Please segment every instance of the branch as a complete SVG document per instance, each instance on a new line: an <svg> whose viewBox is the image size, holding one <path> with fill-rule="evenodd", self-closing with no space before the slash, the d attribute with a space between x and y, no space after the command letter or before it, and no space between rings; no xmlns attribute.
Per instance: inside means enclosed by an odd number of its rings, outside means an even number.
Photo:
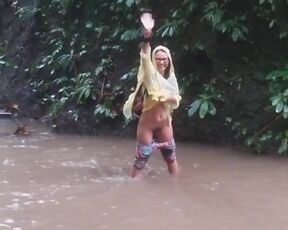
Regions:
<svg viewBox="0 0 288 230"><path fill-rule="evenodd" d="M266 125L258 132L253 136L255 137L259 135L265 131L273 125L274 125L275 122L279 120L282 116L282 114L280 114L275 118L271 121L271 122Z"/></svg>

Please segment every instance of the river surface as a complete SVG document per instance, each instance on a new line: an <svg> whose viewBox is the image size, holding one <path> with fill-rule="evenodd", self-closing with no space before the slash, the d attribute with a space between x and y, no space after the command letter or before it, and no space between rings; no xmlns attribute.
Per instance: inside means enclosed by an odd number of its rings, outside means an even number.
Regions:
<svg viewBox="0 0 288 230"><path fill-rule="evenodd" d="M0 229L27 230L123 230L241 230L288 230L288 158L276 156L259 156L234 150L228 147L209 146L177 142L177 152L182 174L176 179L169 176L160 154L155 151L141 179L136 180L129 178L135 146L135 140L130 138L89 136L61 135L52 134L48 129L33 122L28 123L35 132L30 135L22 137L10 135L16 127L12 121L1 119L0 127Z"/></svg>

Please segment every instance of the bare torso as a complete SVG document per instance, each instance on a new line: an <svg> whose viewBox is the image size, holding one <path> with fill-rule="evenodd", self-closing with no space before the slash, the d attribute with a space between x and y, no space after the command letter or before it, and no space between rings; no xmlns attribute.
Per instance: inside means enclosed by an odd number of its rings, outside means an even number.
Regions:
<svg viewBox="0 0 288 230"><path fill-rule="evenodd" d="M166 110L163 102L159 102L151 109L147 111L142 113L139 119L137 130L137 142L143 144L147 144L151 143L153 138L156 138L158 141L163 142L170 141L173 137L173 129L171 123L170 114L168 114Z"/></svg>
<svg viewBox="0 0 288 230"><path fill-rule="evenodd" d="M165 109L164 103L160 102L159 102L151 109L147 111L142 113L139 120L139 125L144 126L150 129L151 130L153 130L161 128L165 126L169 126L170 124L170 120L166 110Z"/></svg>

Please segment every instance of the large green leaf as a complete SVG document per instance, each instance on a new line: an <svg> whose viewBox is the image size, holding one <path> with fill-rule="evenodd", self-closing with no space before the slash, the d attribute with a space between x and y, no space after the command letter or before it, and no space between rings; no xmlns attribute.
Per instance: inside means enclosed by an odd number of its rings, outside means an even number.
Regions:
<svg viewBox="0 0 288 230"><path fill-rule="evenodd" d="M279 113L283 110L284 104L282 101L280 102L276 105L275 110L276 113Z"/></svg>
<svg viewBox="0 0 288 230"><path fill-rule="evenodd" d="M190 117L194 115L197 111L199 108L202 101L201 99L198 99L194 101L189 107L188 112L188 116Z"/></svg>
<svg viewBox="0 0 288 230"><path fill-rule="evenodd" d="M200 118L203 119L206 115L207 114L209 105L207 101L203 101L200 107L199 114Z"/></svg>
<svg viewBox="0 0 288 230"><path fill-rule="evenodd" d="M124 41L129 41L134 40L138 38L138 30L134 29L130 29L132 30L127 30L121 35L120 39Z"/></svg>

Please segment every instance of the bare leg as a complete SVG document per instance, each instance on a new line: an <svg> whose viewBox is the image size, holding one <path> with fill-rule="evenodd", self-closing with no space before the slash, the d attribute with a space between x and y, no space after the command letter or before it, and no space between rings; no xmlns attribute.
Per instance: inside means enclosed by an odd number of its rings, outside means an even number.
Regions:
<svg viewBox="0 0 288 230"><path fill-rule="evenodd" d="M173 176L178 176L179 174L179 168L177 160L175 160L175 161L171 163L167 163L168 172Z"/></svg>
<svg viewBox="0 0 288 230"><path fill-rule="evenodd" d="M171 123L170 126L166 126L160 129L157 129L156 133L157 139L161 142L171 141L173 138L173 129ZM178 163L176 158L172 163L168 162L166 162L169 174L175 176L179 175L179 168Z"/></svg>
<svg viewBox="0 0 288 230"><path fill-rule="evenodd" d="M137 168L133 166L131 174L132 179L133 178L137 177L138 179L142 174L142 169L137 169Z"/></svg>

